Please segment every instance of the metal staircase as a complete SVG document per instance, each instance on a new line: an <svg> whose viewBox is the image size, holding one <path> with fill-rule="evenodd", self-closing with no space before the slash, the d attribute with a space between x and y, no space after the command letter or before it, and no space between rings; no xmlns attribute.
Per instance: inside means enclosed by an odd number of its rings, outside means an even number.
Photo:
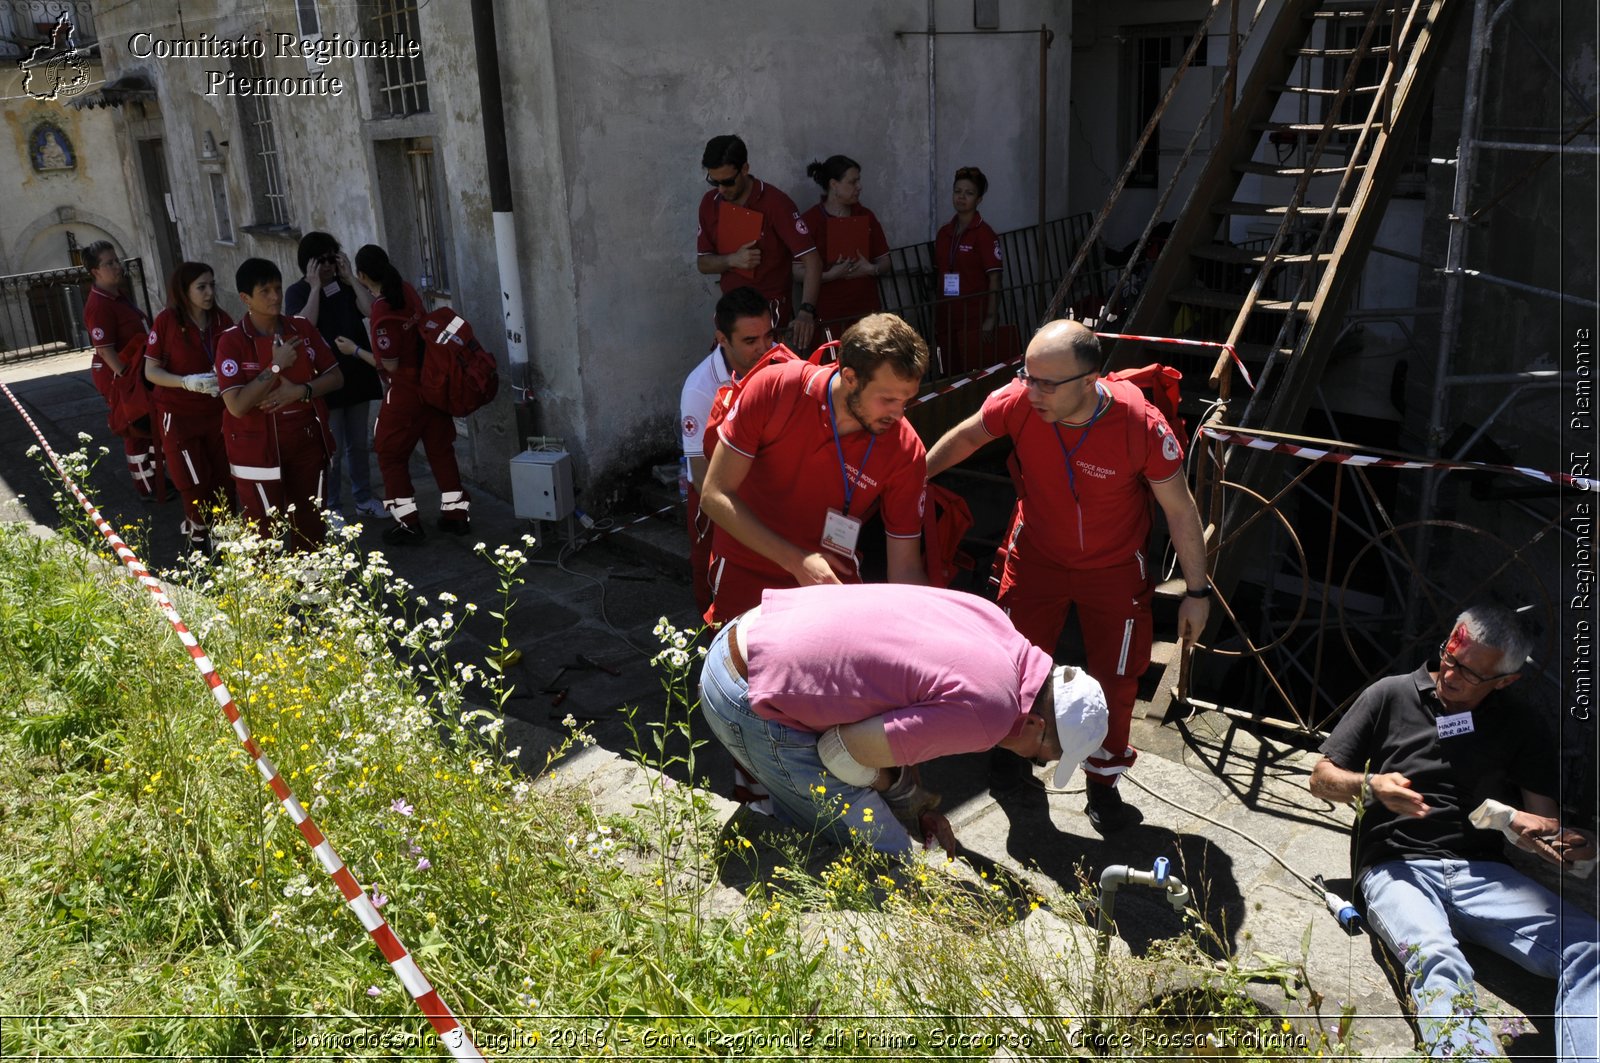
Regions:
<svg viewBox="0 0 1600 1063"><path fill-rule="evenodd" d="M1282 431L1298 431L1345 314L1394 185L1408 163L1419 121L1429 107L1432 75L1444 45L1444 19L1453 14L1451 0L1287 0L1270 26L1231 117L1198 178L1122 332L1141 335L1176 335L1231 344L1255 381L1244 408L1234 401L1226 421ZM1233 397L1231 360L1224 354L1204 374L1223 400ZM1134 365L1150 359L1137 344L1123 343L1112 355L1113 365ZM1237 239L1249 219L1276 219L1271 238Z"/></svg>

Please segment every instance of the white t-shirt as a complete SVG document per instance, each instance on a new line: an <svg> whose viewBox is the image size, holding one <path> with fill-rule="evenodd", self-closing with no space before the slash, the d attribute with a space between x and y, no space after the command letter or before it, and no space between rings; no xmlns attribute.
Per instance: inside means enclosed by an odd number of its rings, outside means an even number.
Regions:
<svg viewBox="0 0 1600 1063"><path fill-rule="evenodd" d="M733 378L719 344L687 377L682 390L680 405L680 431L684 457L696 458L704 456L703 445L705 426L718 390Z"/></svg>

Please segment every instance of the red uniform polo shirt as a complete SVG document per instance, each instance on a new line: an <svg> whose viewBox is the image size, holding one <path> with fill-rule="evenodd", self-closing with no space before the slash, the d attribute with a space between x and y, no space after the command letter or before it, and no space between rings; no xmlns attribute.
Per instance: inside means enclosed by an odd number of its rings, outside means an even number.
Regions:
<svg viewBox="0 0 1600 1063"><path fill-rule="evenodd" d="M84 309L84 321L93 347L110 346L120 355L128 342L138 336L146 335L149 327L145 314L122 293L111 294L92 284ZM91 370L95 375L110 374L97 352L92 357Z"/></svg>
<svg viewBox="0 0 1600 1063"><path fill-rule="evenodd" d="M423 312L423 301L410 283L404 283L405 305L403 309L393 308L381 295L374 297L369 313L369 328L373 339L374 353L380 361L380 373L392 379L399 379L413 383L419 382L421 373L421 348L417 338L416 327ZM393 373L384 372L381 365L382 359L396 359L399 364Z"/></svg>
<svg viewBox="0 0 1600 1063"><path fill-rule="evenodd" d="M982 408L982 426L989 435L1011 437L1023 477L1022 517L1029 545L1063 567L1083 570L1126 564L1146 543L1150 525L1150 484L1165 481L1182 470L1182 446L1161 414L1131 382L1101 380L1097 386L1109 400L1096 420L1086 427L1047 423L1029 404L1027 388L1017 380L989 395ZM1067 473L1070 454L1072 476Z"/></svg>
<svg viewBox="0 0 1600 1063"><path fill-rule="evenodd" d="M250 384L271 364L274 335L256 333L247 315L221 335L217 343L215 367L220 389L224 392ZM279 319L284 341L300 336L304 341L299 347L299 357L281 373L281 379L301 387L337 366L336 359L316 328L303 318L283 316ZM265 434L269 416L281 427L299 426L303 421L318 416L313 403L295 402L272 414L256 409L242 417L225 414L225 424L235 425L248 434Z"/></svg>
<svg viewBox="0 0 1600 1063"><path fill-rule="evenodd" d="M147 338L146 357L167 371L181 376L215 372L215 353L222 334L234 325L231 317L219 308L212 309L210 327L203 331L181 319L170 307L158 314ZM216 415L221 404L219 398L178 388L161 386L152 388L152 400L159 411L181 417L188 415Z"/></svg>
<svg viewBox="0 0 1600 1063"><path fill-rule="evenodd" d="M989 289L988 274L1002 270L1002 257L998 237L979 215L975 215L973 221L956 241L955 230L957 222L954 218L939 230L936 238L935 265L940 274L937 291L943 296L943 274L955 272L959 275L960 297L987 293Z"/></svg>
<svg viewBox="0 0 1600 1063"><path fill-rule="evenodd" d="M855 486L847 515L860 518L879 500L887 534L898 539L921 536L927 460L923 444L906 419L876 438L863 429L840 437L836 450L829 403L829 385L838 367L790 361L766 368L749 381L718 430L721 442L754 461L737 494L766 527L805 551L818 551L828 508L844 509L845 486L840 454ZM713 553L743 568L773 574L777 586L792 585L792 578L778 565L743 544L719 526L714 530Z"/></svg>
<svg viewBox="0 0 1600 1063"><path fill-rule="evenodd" d="M872 276L854 276L823 282L817 298L817 318L823 323L859 318L882 310L877 278ZM816 250L822 257L824 269L831 267L841 254L828 246L828 214L823 204L818 203L802 215L802 220L814 238ZM866 217L868 229L865 257L870 261L875 261L890 251L883 228L871 210L857 205L851 208L851 217ZM833 338L840 339L843 330L835 330Z"/></svg>
<svg viewBox="0 0 1600 1063"><path fill-rule="evenodd" d="M753 188L743 207L763 214L766 219L756 246L761 251L761 262L754 272L753 280L731 270L721 273L720 289L725 293L746 285L756 288L767 299L787 302L793 287L791 261L815 250L812 232L802 220L794 203L783 191L751 177ZM703 198L698 210L697 255L717 254L718 202L722 197L718 189L709 189Z"/></svg>

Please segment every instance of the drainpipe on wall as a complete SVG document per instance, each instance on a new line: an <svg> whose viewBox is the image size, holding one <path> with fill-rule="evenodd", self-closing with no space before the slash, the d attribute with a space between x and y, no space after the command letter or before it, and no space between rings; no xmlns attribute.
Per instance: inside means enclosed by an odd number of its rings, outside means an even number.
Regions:
<svg viewBox="0 0 1600 1063"><path fill-rule="evenodd" d="M940 215L938 200L939 183L937 149L937 98L935 60L935 49L937 37L935 6L935 0L926 0L927 18L928 121L929 181L929 231L930 237L938 232Z"/></svg>
<svg viewBox="0 0 1600 1063"><path fill-rule="evenodd" d="M517 252L493 0L471 0L472 27L479 88L483 135L504 326L517 422L517 443L534 433L525 320L522 299L523 286Z"/></svg>

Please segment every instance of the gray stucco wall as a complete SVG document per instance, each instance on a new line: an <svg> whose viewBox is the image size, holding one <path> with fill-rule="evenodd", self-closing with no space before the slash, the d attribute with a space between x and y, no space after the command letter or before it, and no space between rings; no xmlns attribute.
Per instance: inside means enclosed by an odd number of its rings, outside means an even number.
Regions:
<svg viewBox="0 0 1600 1063"><path fill-rule="evenodd" d="M819 193L803 175L806 162L842 151L863 163L865 195L896 245L926 240L949 217L949 176L958 165L980 165L993 181L982 212L1000 230L1033 223L1037 218L1038 34L939 37L934 45L934 141L930 144L929 12L940 30L972 31L971 0L904 0L866 5L837 0L808 5L573 0L564 4L499 4L496 11L530 362L531 427L568 440L586 510L605 509L607 484L644 461L674 456L677 394L684 376L709 347L717 285L694 269L695 211L704 189L698 156L708 136L736 130L750 145L753 171L808 207ZM399 137L434 137L452 279L448 299L474 321L488 345L499 349L500 275L495 256L469 10L458 1L422 5L418 14L430 93L430 112L401 119L373 119L369 63L335 59L325 70L347 82L342 97L271 100L284 160L291 223L297 230L328 229L350 249L376 239L399 261L407 248L390 221L397 192L381 141ZM127 39L142 28L173 37L294 32L293 4L280 0L249 19L216 2L185 5L183 30L162 5L136 1L101 13L108 76L141 71L157 85L184 255L212 262L224 284L245 256L268 256L293 280L296 235L250 234L250 190L238 99L203 95L205 70L228 66L224 59L139 59L128 54ZM1019 0L1002 4L1001 30L1051 29L1047 216L1067 210L1066 102L1071 85L1070 4L1063 0ZM472 478L498 492L507 489L506 459L521 448L514 386L472 419L459 448ZM226 174L237 233L231 243L217 242L208 181L212 169ZM372 36L353 6L320 4L323 35ZM304 60L267 58L267 75L304 76ZM223 149L221 161L200 158L207 130Z"/></svg>

